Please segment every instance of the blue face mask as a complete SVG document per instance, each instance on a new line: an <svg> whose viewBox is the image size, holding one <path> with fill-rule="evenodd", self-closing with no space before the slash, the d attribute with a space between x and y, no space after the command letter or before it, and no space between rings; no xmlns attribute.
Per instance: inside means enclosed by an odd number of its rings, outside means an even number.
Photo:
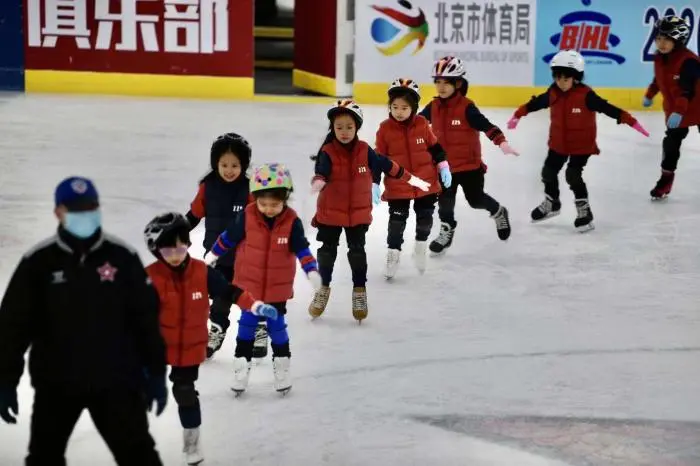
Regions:
<svg viewBox="0 0 700 466"><path fill-rule="evenodd" d="M63 225L66 230L71 234L79 238L84 239L93 235L101 225L101 213L98 209L93 211L75 212L66 212L64 216Z"/></svg>

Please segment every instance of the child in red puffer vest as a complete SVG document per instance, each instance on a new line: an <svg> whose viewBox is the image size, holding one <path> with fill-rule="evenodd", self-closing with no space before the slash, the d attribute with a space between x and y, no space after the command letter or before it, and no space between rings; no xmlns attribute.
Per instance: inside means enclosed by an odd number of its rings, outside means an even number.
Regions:
<svg viewBox="0 0 700 466"><path fill-rule="evenodd" d="M451 172L445 153L432 130L426 118L417 114L420 97L419 86L412 79L396 79L390 86L388 92L390 113L389 118L382 122L376 136L376 150L431 184L430 190L425 192L387 176L384 180L385 188L382 198L389 203L389 217L387 241L388 248L385 275L387 279L394 278L400 261L400 252L412 200L416 217L416 224L413 260L419 272L424 273L426 265L427 240L432 229L434 208L441 190L440 181L445 188L451 187Z"/></svg>

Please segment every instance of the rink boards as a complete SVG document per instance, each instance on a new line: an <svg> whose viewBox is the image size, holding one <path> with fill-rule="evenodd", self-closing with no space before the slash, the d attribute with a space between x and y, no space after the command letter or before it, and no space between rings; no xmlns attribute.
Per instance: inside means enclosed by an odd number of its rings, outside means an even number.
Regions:
<svg viewBox="0 0 700 466"><path fill-rule="evenodd" d="M336 38L325 21L318 25L311 16L303 28L308 41L309 32L317 31L308 53L297 53L297 59L313 55L308 65L295 62L292 78L296 86L330 96L351 94L361 103L385 104L387 84L400 75L420 82L423 96L433 96L431 72L434 60L447 55L459 56L465 62L471 97L482 106L512 106L521 104L551 84L550 59L560 49L578 49L586 59L585 81L611 102L629 109L641 109L641 96L653 77L653 25L662 15L677 14L688 20L691 30L688 48L697 52L700 41L700 0L664 3L644 0L613 2L598 0L502 0L455 1L415 0L406 3L394 0L354 1L315 2L316 8L333 8L337 15ZM9 0L0 4L0 90L35 92L114 94L232 99L254 97L253 0L166 0L155 2L140 0ZM310 50L332 49L335 39L335 50L316 57ZM298 38L294 48L310 47ZM312 3L298 0L297 9ZM660 99L656 99L653 109L660 109Z"/></svg>

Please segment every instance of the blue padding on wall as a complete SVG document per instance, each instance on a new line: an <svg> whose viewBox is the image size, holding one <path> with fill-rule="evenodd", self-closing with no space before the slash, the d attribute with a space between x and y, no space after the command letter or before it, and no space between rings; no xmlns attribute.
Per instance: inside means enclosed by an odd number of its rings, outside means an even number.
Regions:
<svg viewBox="0 0 700 466"><path fill-rule="evenodd" d="M24 46L22 12L22 0L0 0L0 90L23 91L25 87L24 82Z"/></svg>

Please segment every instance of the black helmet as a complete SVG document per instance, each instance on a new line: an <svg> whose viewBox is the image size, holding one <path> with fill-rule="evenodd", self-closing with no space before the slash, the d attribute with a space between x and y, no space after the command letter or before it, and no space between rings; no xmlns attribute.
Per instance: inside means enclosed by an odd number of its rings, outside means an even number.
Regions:
<svg viewBox="0 0 700 466"><path fill-rule="evenodd" d="M158 248L165 244L168 245L174 244L178 237L184 243L191 244L189 234L191 228L189 222L182 214L175 212L168 212L152 219L145 228L144 233L144 239L149 250L156 256Z"/></svg>
<svg viewBox="0 0 700 466"><path fill-rule="evenodd" d="M656 35L660 35L665 36L682 45L686 45L690 36L690 27L688 23L685 19L675 16L664 16L655 23Z"/></svg>
<svg viewBox="0 0 700 466"><path fill-rule="evenodd" d="M248 141L239 134L231 132L219 136L212 144L210 152L210 161L212 170L217 173L219 160L226 152L232 152L239 158L243 174L247 171L251 161L252 149Z"/></svg>

